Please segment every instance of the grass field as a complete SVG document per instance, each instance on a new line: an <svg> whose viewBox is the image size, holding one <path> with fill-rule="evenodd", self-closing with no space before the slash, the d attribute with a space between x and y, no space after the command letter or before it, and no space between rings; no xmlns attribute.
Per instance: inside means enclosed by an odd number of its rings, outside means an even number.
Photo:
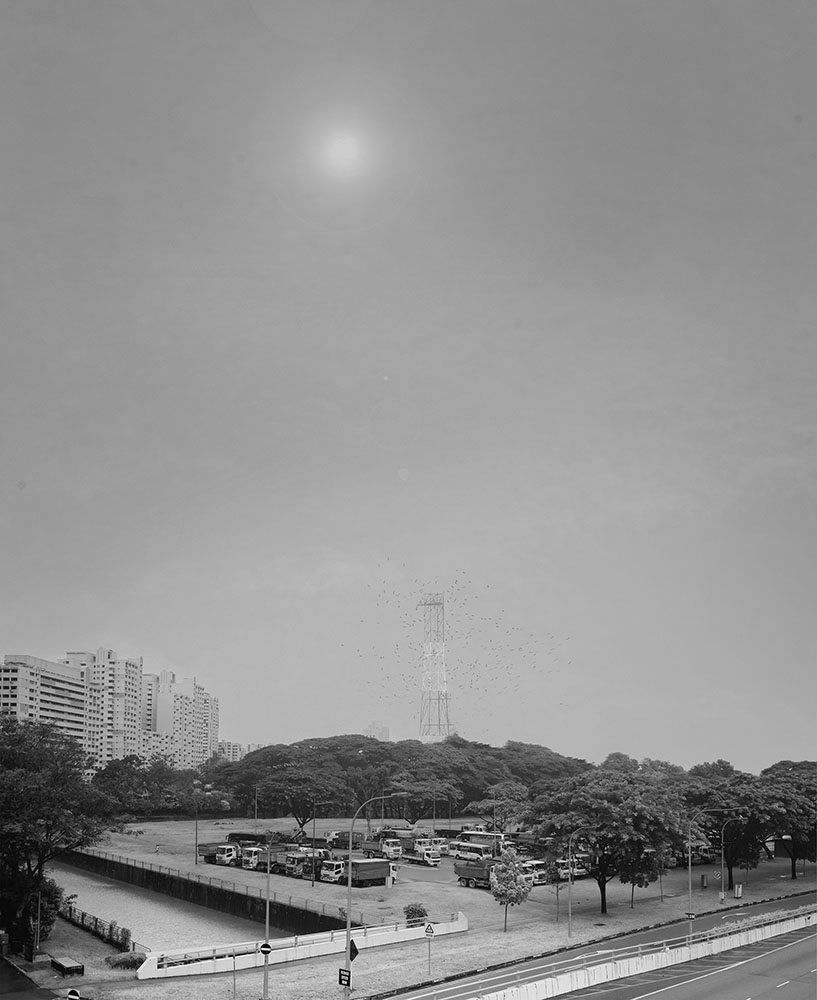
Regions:
<svg viewBox="0 0 817 1000"><path fill-rule="evenodd" d="M452 875L447 882L415 882L407 865L404 878L391 888L373 887L354 891L353 915L360 910L370 921L403 920L403 907L409 902L423 902L433 920L461 909L469 919L469 933L435 940L432 947L432 978L439 978L503 961L546 953L642 927L684 920L688 905L687 870L679 867L662 878L663 902L658 883L635 891L634 906L630 905L631 888L615 880L608 884L608 914L600 915L598 886L588 878L575 883L573 891L573 936L568 940L565 891L559 900L553 887L535 887L526 903L509 911L508 932L503 933L503 909L486 890L460 888ZM81 931L60 922L42 950L85 960L87 973L81 983L82 997L103 1000L115 996L137 1000L223 1000L234 997L232 975L150 983L136 983L135 974L111 971L103 960L113 950ZM192 821L132 826L127 833L112 834L98 848L139 861L255 885L266 885L262 874L195 864L195 827ZM806 877L790 880L788 861L763 861L755 871L741 874L744 887L742 900L729 897L720 905L714 875L720 866L694 867L693 907L697 913L732 907L814 889L815 864L807 864ZM362 951L353 968L355 992L358 998L428 979L428 953L426 941ZM270 997L307 1000L340 996L337 981L338 956L270 968ZM271 876L271 891L345 905L346 887L288 879ZM198 842L221 840L232 830L253 830L253 820L199 821ZM261 971L239 973L235 981L235 1000L259 1000ZM38 969L33 976L40 985L63 990L76 983L55 979L49 969ZM317 821L317 836L332 829L348 829L349 818ZM292 820L259 821L259 829L293 830ZM709 889L700 888L700 874L708 874ZM127 913L117 921L127 927Z"/></svg>

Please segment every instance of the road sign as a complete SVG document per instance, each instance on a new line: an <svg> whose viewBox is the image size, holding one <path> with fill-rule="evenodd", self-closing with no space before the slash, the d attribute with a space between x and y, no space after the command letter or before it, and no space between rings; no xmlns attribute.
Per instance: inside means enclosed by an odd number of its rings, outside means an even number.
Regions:
<svg viewBox="0 0 817 1000"><path fill-rule="evenodd" d="M69 989L67 995L67 1000L80 1000L80 992L76 989Z"/></svg>
<svg viewBox="0 0 817 1000"><path fill-rule="evenodd" d="M713 877L716 881L721 879L721 875L720 871L717 871L713 872Z"/></svg>
<svg viewBox="0 0 817 1000"><path fill-rule="evenodd" d="M351 971L343 968L338 969L338 981L339 985L347 987L351 986Z"/></svg>
<svg viewBox="0 0 817 1000"><path fill-rule="evenodd" d="M270 954L272 950L271 946L267 941L261 944L259 951L266 956Z"/></svg>
<svg viewBox="0 0 817 1000"><path fill-rule="evenodd" d="M434 929L432 924L428 923L425 927L425 935L430 938L434 936Z"/></svg>
<svg viewBox="0 0 817 1000"><path fill-rule="evenodd" d="M358 956L359 950L355 944L354 940L350 940L349 953L349 959L351 963Z"/></svg>

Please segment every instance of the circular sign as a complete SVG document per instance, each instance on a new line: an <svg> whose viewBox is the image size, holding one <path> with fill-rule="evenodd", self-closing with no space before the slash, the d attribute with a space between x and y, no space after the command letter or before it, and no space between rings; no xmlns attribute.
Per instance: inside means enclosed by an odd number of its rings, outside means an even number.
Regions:
<svg viewBox="0 0 817 1000"><path fill-rule="evenodd" d="M267 942L265 942L260 945L260 952L265 956L270 954L272 950L271 945Z"/></svg>
<svg viewBox="0 0 817 1000"><path fill-rule="evenodd" d="M67 1000L80 1000L80 992L76 989L69 989L67 993Z"/></svg>

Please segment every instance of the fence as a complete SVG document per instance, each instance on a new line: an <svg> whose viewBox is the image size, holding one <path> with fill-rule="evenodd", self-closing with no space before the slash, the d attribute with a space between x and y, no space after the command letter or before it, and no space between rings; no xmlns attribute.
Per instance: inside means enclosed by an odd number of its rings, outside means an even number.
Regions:
<svg viewBox="0 0 817 1000"><path fill-rule="evenodd" d="M149 871L203 885L255 899L266 900L266 887L250 885L179 869L175 869L93 848L85 848L80 852L71 852L75 854L96 857L133 868ZM337 920L344 924L346 920L346 911L344 907L275 891L271 891L269 897L270 902ZM382 914L373 918L369 917L362 911L352 910L352 922L361 926L370 926L389 922Z"/></svg>
<svg viewBox="0 0 817 1000"><path fill-rule="evenodd" d="M119 926L115 921L107 922L72 905L65 905L59 911L59 915L71 923L84 929L103 940L115 946L121 951L138 951L147 953L150 949L132 940L131 931L127 928Z"/></svg>

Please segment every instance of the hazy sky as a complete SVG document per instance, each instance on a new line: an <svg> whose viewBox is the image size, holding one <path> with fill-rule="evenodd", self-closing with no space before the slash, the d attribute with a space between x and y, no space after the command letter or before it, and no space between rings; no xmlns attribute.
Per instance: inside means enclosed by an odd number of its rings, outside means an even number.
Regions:
<svg viewBox="0 0 817 1000"><path fill-rule="evenodd" d="M498 745L516 738L598 762L612 750L689 764L721 757L753 772L779 759L813 757L817 618L817 70L817 7L812 0L565 0L561 2L232 0L3 0L0 4L0 418L2 429L0 650L57 659L68 650L106 648L197 679L220 699L222 739L276 743L361 730L378 718L396 739L418 736L423 593L446 592L451 713L462 736Z"/></svg>

